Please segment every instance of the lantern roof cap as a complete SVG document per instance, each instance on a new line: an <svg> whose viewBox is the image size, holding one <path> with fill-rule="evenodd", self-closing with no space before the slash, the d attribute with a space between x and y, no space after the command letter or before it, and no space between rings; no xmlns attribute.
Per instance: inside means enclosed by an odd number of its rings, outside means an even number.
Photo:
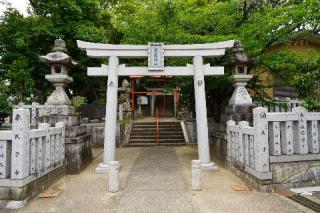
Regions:
<svg viewBox="0 0 320 213"><path fill-rule="evenodd" d="M64 64L68 66L76 65L78 64L74 61L72 59L66 52L67 52L65 41L59 38L55 40L55 44L53 48L53 52L51 52L44 56L40 56L40 60L48 64Z"/></svg>

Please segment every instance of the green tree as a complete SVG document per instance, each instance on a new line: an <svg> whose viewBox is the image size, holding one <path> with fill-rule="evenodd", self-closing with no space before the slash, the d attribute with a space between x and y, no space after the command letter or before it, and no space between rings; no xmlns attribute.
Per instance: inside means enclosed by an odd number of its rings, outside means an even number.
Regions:
<svg viewBox="0 0 320 213"><path fill-rule="evenodd" d="M318 34L320 30L320 17L318 12L320 9L320 2L316 0L302 0L298 1L292 0L277 1L271 0L231 0L217 1L195 0L160 0L156 1L134 0L127 1L119 0L111 10L111 21L118 31L123 34L122 43L133 43L144 44L148 42L182 43L180 44L213 42L231 39L239 40L244 46L246 53L257 59L253 65L253 68L266 64L263 60L269 47L276 42L281 42L286 43L295 36L297 31L304 31L311 34L315 33ZM229 97L231 91L225 88L231 88L230 78L216 78L207 78L206 89L209 100L217 102L226 102ZM256 77L248 84L254 91L259 100L263 99L266 95L263 89L271 85L264 85L259 78ZM192 80L176 78L176 83L182 86L183 97L186 97L191 104L192 102ZM281 70L274 69L273 72L281 74ZM299 84L290 83L291 86L298 87ZM309 78L304 75L299 77L303 79ZM315 84L318 82L312 82L308 81L308 84ZM298 81L297 76L290 75L294 78ZM274 61L274 63L280 63L280 61Z"/></svg>
<svg viewBox="0 0 320 213"><path fill-rule="evenodd" d="M267 64L266 60L267 51L274 42L286 43L295 36L297 31L304 31L314 35L320 33L320 1L314 0L166 0L29 0L31 7L30 16L24 17L14 10L8 10L1 19L0 35L1 55L1 78L13 81L8 74L14 63L24 57L29 68L25 71L30 74L32 81L36 82L37 86L31 93L43 100L47 95L48 82L43 81L45 73L50 71L38 61L38 56L50 52L54 39L59 37L66 40L70 55L80 64L69 72L76 81L71 86L75 95L86 96L89 102L99 99L100 93L104 91L105 80L86 77L86 67L101 63L89 60L76 46L76 39L97 42L144 44L148 42L163 42L167 44L176 43L184 44L213 42L231 39L239 40L244 46L246 53L253 57L257 58L253 67ZM207 78L207 96L218 102L224 102L228 99L229 91L225 94L226 88L231 88L230 77L213 78ZM257 93L257 97L264 97L263 86L256 77L249 85ZM315 79L305 74L300 76L292 75L291 85L297 87L302 84L295 84L292 82L306 81L310 84L315 85L310 80ZM184 97L189 97L188 85L192 85L192 80L176 78L176 84L186 85ZM168 61L172 65L191 63L190 59ZM213 65L223 63L225 58L217 61L208 59ZM277 73L281 74L281 70L273 70ZM140 63L130 61L127 63ZM191 98L187 98L191 104Z"/></svg>
<svg viewBox="0 0 320 213"><path fill-rule="evenodd" d="M278 79L278 86L290 86L296 89L296 91L301 99L305 100L305 107L311 110L320 109L320 93L319 89L320 81L320 54L315 52L314 52L308 56L302 56L298 55L291 51L286 49L278 52L266 54L261 60L262 60L261 64L275 75Z"/></svg>
<svg viewBox="0 0 320 213"><path fill-rule="evenodd" d="M13 79L10 82L9 87L10 91L16 91L16 96L20 102L25 101L27 97L28 98L30 99L34 86L34 82L31 77L30 67L27 62L27 59L23 57L19 58L18 58L12 62L12 63L9 67L8 75L9 79Z"/></svg>
<svg viewBox="0 0 320 213"><path fill-rule="evenodd" d="M20 75L14 74L10 69L17 69L22 72L22 66L26 65L25 70L26 74L21 76L29 77L25 85L31 86L36 84L38 86L30 88L33 91L21 91L13 86L10 92L11 96L20 96L19 98L25 99L20 95L31 92L35 97L35 101L44 102L49 93L52 91L50 84L44 80L45 74L49 73L50 69L40 62L38 57L51 51L55 39L60 38L65 39L69 53L80 64L69 72L75 81L70 87L74 92L75 95L83 95L87 96L89 100L97 99L99 95L97 91L104 83L105 79L88 78L86 75L86 67L95 64L95 62L90 61L84 53L77 48L76 41L78 39L96 42L107 42L112 38L114 31L109 21L110 19L109 15L106 11L101 9L100 0L29 0L31 6L29 16L24 17L17 11L13 9L8 9L1 18L0 26L0 42L1 50L0 54L1 66L0 78L8 80L14 84L19 81Z"/></svg>
<svg viewBox="0 0 320 213"><path fill-rule="evenodd" d="M5 82L1 81L0 82L0 127L4 121L4 118L8 117L10 115L11 109L11 105L8 99L7 88Z"/></svg>

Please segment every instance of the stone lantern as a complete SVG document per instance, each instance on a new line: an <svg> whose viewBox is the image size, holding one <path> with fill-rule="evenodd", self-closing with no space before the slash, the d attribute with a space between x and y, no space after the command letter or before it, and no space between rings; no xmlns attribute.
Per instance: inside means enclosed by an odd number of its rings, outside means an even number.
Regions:
<svg viewBox="0 0 320 213"><path fill-rule="evenodd" d="M131 108L130 99L130 95L131 89L129 88L130 84L128 81L129 80L124 79L122 82L122 85L118 90L120 93L119 108L119 120L123 120L120 118L124 117L122 116L131 117L131 112L132 112Z"/></svg>
<svg viewBox="0 0 320 213"><path fill-rule="evenodd" d="M51 74L45 76L45 79L52 83L55 88L53 92L48 98L44 106L39 109L39 123L47 123L53 126L58 122L65 122L65 165L67 173L79 173L84 166L93 159L91 145L92 136L90 132L87 132L87 126L81 124L81 117L75 114L75 110L71 103L69 98L66 93L65 89L67 85L73 82L73 78L68 75L68 69L76 64L67 53L65 41L61 39L56 39L54 45L52 52L44 56L40 56L40 60L49 65L51 69Z"/></svg>
<svg viewBox="0 0 320 213"><path fill-rule="evenodd" d="M248 73L248 66L251 62L252 61L246 54L242 53L242 48L238 47L234 56L231 60L232 66L233 82L234 90L232 96L229 101L229 105L252 105L252 99L249 94L245 87L246 86L248 81L254 77Z"/></svg>
<svg viewBox="0 0 320 213"><path fill-rule="evenodd" d="M73 78L68 75L68 68L76 64L66 52L67 52L66 48L65 41L61 39L55 40L55 45L52 52L44 56L40 56L40 60L48 64L51 68L51 74L45 76L45 80L46 79L54 85L55 89L54 91L47 100L46 104L55 106L60 105L58 106L65 105L69 105L71 104L70 100L65 91L67 85L73 82Z"/></svg>
<svg viewBox="0 0 320 213"><path fill-rule="evenodd" d="M225 109L225 113L221 115L221 121L226 122L229 120L240 121L244 120L245 121L252 122L252 110L254 107L251 96L246 89L247 82L254 77L248 73L248 68L252 60L247 55L243 53L243 49L239 43L234 50L234 54L229 62L230 67L231 66L233 77L233 82L234 90L228 104Z"/></svg>

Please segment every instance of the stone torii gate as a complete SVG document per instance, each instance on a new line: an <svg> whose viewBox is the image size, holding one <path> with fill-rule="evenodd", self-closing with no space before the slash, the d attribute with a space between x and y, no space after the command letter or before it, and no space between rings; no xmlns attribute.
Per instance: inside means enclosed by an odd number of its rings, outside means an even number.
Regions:
<svg viewBox="0 0 320 213"><path fill-rule="evenodd" d="M162 43L151 43L148 45L115 45L109 44L93 43L82 41L77 41L78 47L86 51L89 58L109 58L109 64L98 67L89 67L87 72L89 76L101 76L108 77L107 90L107 97L105 127L104 150L103 161L96 169L96 173L107 173L109 161L115 161L116 124L117 110L118 76L129 76L133 75L146 76L194 76L195 103L196 111L198 154L202 170L216 170L217 167L210 159L207 120L207 116L204 75L224 75L224 66L211 67L210 64L203 65L203 57L218 57L223 56L228 48L238 47L240 44L232 40L223 42L203 44L179 45L165 45ZM188 65L184 67L165 67L164 60L165 57L193 57L193 65ZM148 58L148 67L127 67L123 64L119 65L119 58Z"/></svg>

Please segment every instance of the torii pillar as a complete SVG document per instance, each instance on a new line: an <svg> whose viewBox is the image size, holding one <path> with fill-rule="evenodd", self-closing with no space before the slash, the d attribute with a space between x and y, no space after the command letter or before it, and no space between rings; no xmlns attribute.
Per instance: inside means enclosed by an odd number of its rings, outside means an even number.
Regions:
<svg viewBox="0 0 320 213"><path fill-rule="evenodd" d="M194 74L194 83L195 99L196 119L197 137L198 149L198 153L199 159L201 163L201 170L217 170L218 168L210 159L209 144L208 131L207 110L206 103L205 86L204 73L203 60L202 56L194 56L193 60Z"/></svg>
<svg viewBox="0 0 320 213"><path fill-rule="evenodd" d="M107 99L106 108L105 122L104 141L104 147L103 160L96 169L96 173L107 173L110 160L111 161L115 161L116 134L117 111L118 99L117 93L118 91L118 76L119 58L116 56L109 56L109 67L107 87L107 94L106 101Z"/></svg>

